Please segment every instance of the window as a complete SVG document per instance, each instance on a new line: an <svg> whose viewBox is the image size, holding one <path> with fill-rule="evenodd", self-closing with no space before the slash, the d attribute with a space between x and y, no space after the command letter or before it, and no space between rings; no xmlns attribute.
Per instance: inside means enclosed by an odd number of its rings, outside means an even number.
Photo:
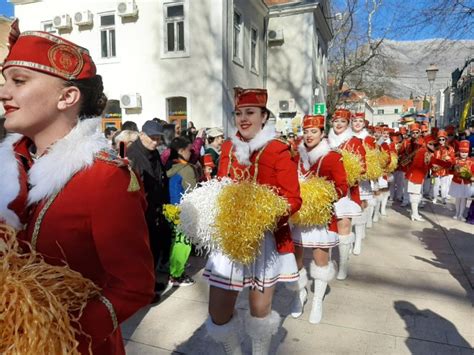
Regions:
<svg viewBox="0 0 474 355"><path fill-rule="evenodd" d="M46 32L54 34L58 33L57 32L57 31L53 26L53 22L51 21L46 21L48 22L43 22L42 25L43 31Z"/></svg>
<svg viewBox="0 0 474 355"><path fill-rule="evenodd" d="M384 110L382 109L378 109L377 112L377 114L382 115L384 114Z"/></svg>
<svg viewBox="0 0 474 355"><path fill-rule="evenodd" d="M233 28L233 57L234 61L243 66L243 58L242 54L243 50L243 22L241 14L234 9Z"/></svg>
<svg viewBox="0 0 474 355"><path fill-rule="evenodd" d="M410 114L411 113L414 113L414 108L413 107L409 109Z"/></svg>
<svg viewBox="0 0 474 355"><path fill-rule="evenodd" d="M397 114L399 113L399 109L397 108L398 109L394 109L394 113Z"/></svg>
<svg viewBox="0 0 474 355"><path fill-rule="evenodd" d="M101 45L101 58L111 58L116 57L116 45L115 22L115 14L108 14L106 15L100 15L100 23Z"/></svg>
<svg viewBox="0 0 474 355"><path fill-rule="evenodd" d="M187 101L186 97L176 96L178 97L170 97L166 99L167 104L168 122L172 123L179 124L181 128L185 129L187 126Z"/></svg>
<svg viewBox="0 0 474 355"><path fill-rule="evenodd" d="M183 3L179 3L177 4L169 4L164 6L165 26L165 53L182 53L186 51L185 40L185 12Z"/></svg>
<svg viewBox="0 0 474 355"><path fill-rule="evenodd" d="M252 26L251 30L250 45L250 63L251 69L254 73L258 73L258 30Z"/></svg>

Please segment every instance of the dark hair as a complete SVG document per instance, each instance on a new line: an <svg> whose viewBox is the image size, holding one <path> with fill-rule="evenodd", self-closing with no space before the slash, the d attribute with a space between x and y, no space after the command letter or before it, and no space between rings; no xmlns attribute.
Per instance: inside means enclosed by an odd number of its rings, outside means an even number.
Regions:
<svg viewBox="0 0 474 355"><path fill-rule="evenodd" d="M75 80L66 81L65 87L69 87L72 86L76 87L80 90L81 96L79 115L81 117L91 117L100 116L103 112L105 108L107 102L107 98L103 92L103 85L102 78L99 74L91 78Z"/></svg>
<svg viewBox="0 0 474 355"><path fill-rule="evenodd" d="M121 128L123 129L121 130L129 130L139 132L139 131L138 127L136 123L132 121L127 121L123 123Z"/></svg>
<svg viewBox="0 0 474 355"><path fill-rule="evenodd" d="M188 147L191 143L189 139L187 137L179 136L180 137L176 137L171 141L170 146L170 155L167 162L166 166L166 170L168 170L172 165L174 160L178 159L183 157L177 152L181 149Z"/></svg>
<svg viewBox="0 0 474 355"><path fill-rule="evenodd" d="M104 134L106 138L111 134L116 131L117 131L117 128L112 126L111 126L104 128Z"/></svg>

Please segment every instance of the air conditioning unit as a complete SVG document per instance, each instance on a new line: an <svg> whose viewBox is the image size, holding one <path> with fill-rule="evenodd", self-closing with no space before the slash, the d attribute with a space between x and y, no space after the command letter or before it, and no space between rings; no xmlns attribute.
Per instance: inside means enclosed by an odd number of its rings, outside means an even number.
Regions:
<svg viewBox="0 0 474 355"><path fill-rule="evenodd" d="M69 15L65 14L61 15L59 15L54 17L53 20L53 26L57 29L71 29L72 27L71 17Z"/></svg>
<svg viewBox="0 0 474 355"><path fill-rule="evenodd" d="M127 94L121 95L120 100L120 107L125 109L140 108L142 107L141 97L138 93L136 94Z"/></svg>
<svg viewBox="0 0 474 355"><path fill-rule="evenodd" d="M284 36L283 31L282 29L276 30L270 29L267 34L268 42L283 42L284 40Z"/></svg>
<svg viewBox="0 0 474 355"><path fill-rule="evenodd" d="M134 0L128 0L124 1L119 1L117 7L117 12L119 16L124 17L132 17L137 15L138 13L138 9L136 4Z"/></svg>
<svg viewBox="0 0 474 355"><path fill-rule="evenodd" d="M295 99L290 99L286 100L280 100L279 103L279 111L282 112L296 112L296 103Z"/></svg>
<svg viewBox="0 0 474 355"><path fill-rule="evenodd" d="M90 25L94 24L93 23L93 17L92 13L88 10L84 11L76 12L74 16L74 23L79 26Z"/></svg>

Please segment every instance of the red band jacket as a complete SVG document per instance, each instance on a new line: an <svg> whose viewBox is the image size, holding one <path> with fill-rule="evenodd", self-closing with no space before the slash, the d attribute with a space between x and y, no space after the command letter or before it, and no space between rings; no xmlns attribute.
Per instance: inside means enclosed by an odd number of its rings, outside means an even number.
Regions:
<svg viewBox="0 0 474 355"><path fill-rule="evenodd" d="M361 139L356 137L352 137L345 142L341 144L339 148L342 150L346 150L354 153L360 156L362 163L363 167L362 172L362 176L366 171L366 152ZM362 203L360 197L359 183L354 184L356 185L350 187L350 196L351 200L355 202L360 206Z"/></svg>
<svg viewBox="0 0 474 355"><path fill-rule="evenodd" d="M273 139L275 134L271 134L269 129L263 129L254 139L247 143L241 141L236 136L231 140L227 140L222 147L218 171L218 177L229 177L234 180L253 179L258 183L275 187L279 195L285 198L288 202L290 206L289 215L281 219L278 223L277 229L274 232L278 253L289 253L294 252L294 245L291 236L290 228L287 222L289 217L300 209L302 202L300 192L297 171L297 166L291 156L289 145L285 142L278 139Z"/></svg>
<svg viewBox="0 0 474 355"><path fill-rule="evenodd" d="M435 158L442 160L451 162L453 165L455 161L455 152L454 150L451 146L447 145L446 146L442 146L437 150L435 152ZM432 166L432 176L439 177L446 176L450 174L451 172L447 169L437 165Z"/></svg>
<svg viewBox="0 0 474 355"><path fill-rule="evenodd" d="M422 147L417 150L415 155L411 164L406 173L406 178L411 182L415 184L422 184L425 177L430 168L435 164L444 167L449 168L452 164L449 162L437 159L434 155L434 153L430 153L426 147Z"/></svg>
<svg viewBox="0 0 474 355"><path fill-rule="evenodd" d="M90 336L93 353L102 355L125 354L123 342L119 325L142 307L148 304L154 295L154 274L152 257L149 247L148 234L144 214L146 202L139 184L132 184L131 175L126 162L114 156L112 152L105 153L106 142L100 139L101 133L96 133L97 122L91 119L80 123L63 139L56 142L47 153L34 162L28 170L28 214L26 227L19 235L20 239L29 242L51 265L62 265L66 262L69 267L91 280L102 289L100 298L89 300L79 321L83 331ZM84 337L78 340L80 353L88 353L89 340ZM18 159L25 155L24 140L13 148Z"/></svg>
<svg viewBox="0 0 474 355"><path fill-rule="evenodd" d="M474 176L474 159L472 158L460 159L462 158L456 158L455 163L453 171L453 177L452 182L454 182L458 184L469 184L472 182L471 179L468 179L461 176L461 169L463 168L468 170L471 174L471 176Z"/></svg>

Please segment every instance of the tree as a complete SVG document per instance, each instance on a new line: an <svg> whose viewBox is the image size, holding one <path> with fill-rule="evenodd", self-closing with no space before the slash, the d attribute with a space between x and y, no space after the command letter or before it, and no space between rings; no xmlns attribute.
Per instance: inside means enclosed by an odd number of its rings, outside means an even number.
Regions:
<svg viewBox="0 0 474 355"><path fill-rule="evenodd" d="M329 50L329 75L331 84L329 87L327 99L328 114L331 115L339 104L343 103L344 89L357 90L365 90L371 97L385 90L385 80L377 80L381 77L376 72L383 68L387 68L387 59L381 54L381 46L385 37L374 39L373 30L374 19L382 3L382 0L366 0L364 4L358 0L344 0L344 9L333 8L333 13L341 14L340 20L334 22L334 37ZM369 81L373 85L366 85Z"/></svg>
<svg viewBox="0 0 474 355"><path fill-rule="evenodd" d="M413 98L413 93L411 90L409 98L411 100L413 100L414 96Z"/></svg>

